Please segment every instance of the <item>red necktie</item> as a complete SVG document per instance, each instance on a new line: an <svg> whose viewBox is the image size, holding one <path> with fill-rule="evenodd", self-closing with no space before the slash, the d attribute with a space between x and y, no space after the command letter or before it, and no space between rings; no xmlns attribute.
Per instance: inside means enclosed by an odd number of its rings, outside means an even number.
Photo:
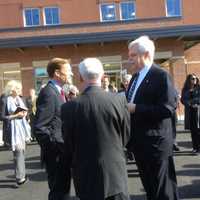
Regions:
<svg viewBox="0 0 200 200"><path fill-rule="evenodd" d="M65 94L63 89L61 89L61 97L64 103L65 102L66 102Z"/></svg>

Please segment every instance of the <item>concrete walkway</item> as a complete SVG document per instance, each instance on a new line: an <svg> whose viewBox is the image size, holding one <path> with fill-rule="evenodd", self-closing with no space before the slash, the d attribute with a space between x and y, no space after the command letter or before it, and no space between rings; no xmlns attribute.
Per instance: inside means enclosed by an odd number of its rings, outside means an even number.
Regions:
<svg viewBox="0 0 200 200"><path fill-rule="evenodd" d="M40 168L40 163L39 159L40 152L39 147L36 143L28 144L26 156L26 163L27 173L29 177L29 182L22 187L17 189L15 187L15 182L13 169L12 152L6 150L2 147L0 147L0 200L47 200L48 193L48 189L46 179L46 175L43 169ZM189 133L185 133L179 132L177 137L178 143L181 148L181 152L175 154L175 159L178 182L179 188L180 196L182 200L200 200L200 155L193 155L191 152L191 141ZM129 191L132 199L139 200L145 200L144 190L143 190L136 167L134 163L128 163L127 167L129 179ZM72 187L72 195L74 195L74 191Z"/></svg>

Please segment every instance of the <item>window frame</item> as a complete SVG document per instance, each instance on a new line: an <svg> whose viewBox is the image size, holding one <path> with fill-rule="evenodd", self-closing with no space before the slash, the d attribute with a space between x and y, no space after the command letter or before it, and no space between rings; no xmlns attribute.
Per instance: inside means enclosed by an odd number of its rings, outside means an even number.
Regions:
<svg viewBox="0 0 200 200"><path fill-rule="evenodd" d="M24 27L36 27L41 25L40 9L41 8L36 7L28 7L23 9L23 13ZM27 25L26 22L27 22L26 19L26 10L31 10L31 14L32 14L32 10L38 10L39 22L39 24L35 25L34 24L30 25ZM33 22L33 18L31 15L32 19L32 23Z"/></svg>
<svg viewBox="0 0 200 200"><path fill-rule="evenodd" d="M99 5L100 17L100 21L103 22L110 22L117 21L117 15L116 8L117 6L115 2L111 3L100 3ZM103 20L102 9L101 5L102 6L103 5L114 5L114 9L115 19L113 20Z"/></svg>
<svg viewBox="0 0 200 200"><path fill-rule="evenodd" d="M60 8L57 6L47 6L49 7L44 7L43 10L43 22L45 26L50 26L59 25L60 23ZM45 9L50 9L48 8L52 9L50 8L57 8L58 10L58 23L56 24L47 24L46 22L46 18Z"/></svg>
<svg viewBox="0 0 200 200"><path fill-rule="evenodd" d="M124 21L137 19L136 18L136 3L135 0L129 0L125 1L121 1L119 4L120 20ZM121 5L124 3L133 3L134 4L135 12L134 11L135 15L134 14L135 17L133 19L129 18L130 19L123 19L122 16L122 10Z"/></svg>
<svg viewBox="0 0 200 200"><path fill-rule="evenodd" d="M179 1L180 5L180 13L178 14L173 15L169 15L168 10L168 0L165 0L165 5L166 17L178 17L182 16L182 0L176 0Z"/></svg>

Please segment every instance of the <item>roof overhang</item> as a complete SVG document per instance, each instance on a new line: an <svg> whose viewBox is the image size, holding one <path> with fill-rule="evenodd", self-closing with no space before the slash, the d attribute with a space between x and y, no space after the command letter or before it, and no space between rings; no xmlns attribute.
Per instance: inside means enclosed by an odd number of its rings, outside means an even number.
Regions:
<svg viewBox="0 0 200 200"><path fill-rule="evenodd" d="M21 48L26 47L47 46L57 45L76 44L86 44L91 43L106 42L125 41L134 39L141 35L149 35L152 39L165 38L174 38L178 40L189 41L200 40L200 25L189 25L185 26L177 26L161 28L151 28L131 30L124 30L108 32L85 33L73 34L68 34L45 36L37 36L25 37L0 39L0 48Z"/></svg>

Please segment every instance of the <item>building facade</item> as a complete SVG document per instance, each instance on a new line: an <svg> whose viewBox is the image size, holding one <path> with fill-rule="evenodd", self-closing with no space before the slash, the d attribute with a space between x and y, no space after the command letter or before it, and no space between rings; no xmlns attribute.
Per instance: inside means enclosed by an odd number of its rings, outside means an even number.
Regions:
<svg viewBox="0 0 200 200"><path fill-rule="evenodd" d="M155 41L156 47L156 62L169 71L173 78L174 84L180 93L184 81L187 74L193 72L200 76L199 63L200 48L198 44L200 37L200 19L199 14L200 0L97 0L21 0L0 0L0 93L9 79L17 79L22 81L24 95L27 95L29 89L34 87L38 91L42 84L47 82L46 65L49 60L54 57L61 57L70 59L74 74L74 83L81 87L79 81L77 74L77 67L79 62L86 57L97 57L103 62L106 73L110 76L112 81L118 85L122 77L123 73L127 73L127 46L128 42L141 35L148 35Z"/></svg>

